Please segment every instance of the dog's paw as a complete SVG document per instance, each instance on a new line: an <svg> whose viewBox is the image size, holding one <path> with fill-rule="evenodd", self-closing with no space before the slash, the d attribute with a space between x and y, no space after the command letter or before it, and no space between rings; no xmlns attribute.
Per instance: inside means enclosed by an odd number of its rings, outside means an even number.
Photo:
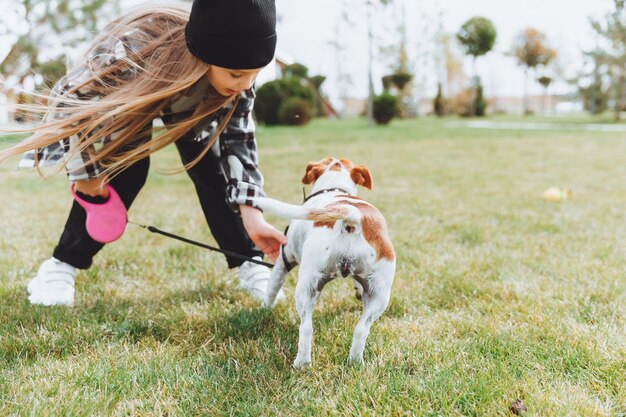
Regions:
<svg viewBox="0 0 626 417"><path fill-rule="evenodd" d="M354 366L362 366L363 364L363 356L362 354L354 355L350 354L347 360L347 362L348 364Z"/></svg>
<svg viewBox="0 0 626 417"><path fill-rule="evenodd" d="M271 309L273 309L274 308L276 304L276 300L270 300L267 298L266 298L262 301L261 306L262 308Z"/></svg>
<svg viewBox="0 0 626 417"><path fill-rule="evenodd" d="M308 366L309 366L311 362L311 358L302 357L298 356L294 361L293 366L294 369L299 370L303 369Z"/></svg>

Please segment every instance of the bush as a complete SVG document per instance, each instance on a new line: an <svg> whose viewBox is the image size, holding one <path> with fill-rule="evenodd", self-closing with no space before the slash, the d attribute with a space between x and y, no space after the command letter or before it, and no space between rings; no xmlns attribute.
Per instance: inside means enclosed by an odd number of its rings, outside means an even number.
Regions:
<svg viewBox="0 0 626 417"><path fill-rule="evenodd" d="M322 75L317 75L309 78L309 80L314 87L319 91L320 91L322 84L326 81L327 77Z"/></svg>
<svg viewBox="0 0 626 417"><path fill-rule="evenodd" d="M451 114L455 114L464 117L468 117L471 115L473 94L473 90L468 88L463 90L459 93L451 98L448 103L448 110Z"/></svg>
<svg viewBox="0 0 626 417"><path fill-rule="evenodd" d="M316 104L315 105L315 117L322 117L326 116L326 110L323 103L322 98L321 86L326 81L326 77L321 75L317 75L311 77L308 79L310 83L316 91L315 100Z"/></svg>
<svg viewBox="0 0 626 417"><path fill-rule="evenodd" d="M596 81L588 87L584 88L580 88L580 90L583 100L585 110L593 114L600 114L608 109L609 95L607 90L600 82Z"/></svg>
<svg viewBox="0 0 626 417"><path fill-rule="evenodd" d="M285 77L308 78L308 68L300 63L295 63L290 65L285 66L283 72Z"/></svg>
<svg viewBox="0 0 626 417"><path fill-rule="evenodd" d="M299 98L306 102L310 106L311 114L315 106L315 93L311 87L303 84L303 80L296 78L282 78L284 79L275 80L262 85L257 91L257 96L255 102L255 113L258 121L270 125L275 125L280 123L279 110L283 102L290 98Z"/></svg>
<svg viewBox="0 0 626 417"><path fill-rule="evenodd" d="M281 80L276 80L264 84L257 90L256 95L254 110L256 117L259 122L271 125L278 124L278 109L283 97L283 89L281 85Z"/></svg>
<svg viewBox="0 0 626 417"><path fill-rule="evenodd" d="M478 84L476 88L476 97L474 102L474 106L475 116L481 117L485 115L487 106L487 103L483 95L483 88L481 84Z"/></svg>
<svg viewBox="0 0 626 417"><path fill-rule="evenodd" d="M296 97L292 97L283 101L279 108L279 120L281 124L290 125L303 125L309 122L312 117L312 108L309 102L301 98Z"/></svg>
<svg viewBox="0 0 626 417"><path fill-rule="evenodd" d="M399 115L400 110L400 106L399 99L395 96L386 92L385 92L379 96L376 96L373 101L373 108L374 118L377 124L387 124L395 117Z"/></svg>
<svg viewBox="0 0 626 417"><path fill-rule="evenodd" d="M448 109L449 113L458 115L464 117L471 117L473 112L475 116L484 116L485 114L488 103L484 98L482 85L479 84L477 88L467 88L463 90L455 96L450 99L448 103Z"/></svg>
<svg viewBox="0 0 626 417"><path fill-rule="evenodd" d="M441 117L445 115L446 113L446 104L445 99L443 96L441 83L439 83L438 86L437 95L434 100L433 105L434 112L437 116Z"/></svg>

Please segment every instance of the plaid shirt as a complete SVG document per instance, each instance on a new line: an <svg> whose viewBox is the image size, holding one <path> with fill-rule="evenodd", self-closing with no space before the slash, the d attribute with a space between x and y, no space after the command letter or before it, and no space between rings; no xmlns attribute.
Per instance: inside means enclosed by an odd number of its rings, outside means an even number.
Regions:
<svg viewBox="0 0 626 417"><path fill-rule="evenodd" d="M242 93L232 117L225 128L211 151L219 155L221 169L227 183L227 200L235 211L240 204L251 205L254 197L265 195L263 191L263 177L258 167L258 156L255 135L255 124L252 116L255 94L254 87ZM127 56L128 52L139 51L149 40L146 34L134 29L118 40L113 39L105 41L94 49L87 58L85 64L72 70L56 84L50 95L49 105L61 107L56 97L63 96L71 99L88 100L97 100L102 97L87 86L69 95L67 91L87 79L94 70L102 69ZM61 161L66 162L66 168L70 181L76 181L96 178L102 174L102 168L95 164L90 163L89 149L69 157L70 147L78 141L78 136L74 135L66 139L38 150L39 165L43 167L55 165ZM174 100L171 106L161 112L160 117L166 127L190 115L205 98L208 93L209 83L207 78L203 78L183 94ZM216 113L202 120L182 137L178 140L207 143L215 133L220 123L232 107L232 102ZM32 151L25 154L19 164L20 168L33 168L36 154ZM116 139L116 133L104 137L100 146ZM133 76L132 71L127 70L129 80ZM64 114L60 113L54 117L63 118Z"/></svg>

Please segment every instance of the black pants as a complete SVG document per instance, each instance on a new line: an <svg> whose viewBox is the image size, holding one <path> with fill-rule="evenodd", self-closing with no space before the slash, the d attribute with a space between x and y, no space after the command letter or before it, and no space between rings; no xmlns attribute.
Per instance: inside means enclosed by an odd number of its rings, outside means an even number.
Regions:
<svg viewBox="0 0 626 417"><path fill-rule="evenodd" d="M194 183L201 206L210 229L220 248L225 249L249 256L263 256L262 252L258 250L248 236L239 215L232 210L226 202L226 182L219 168L219 157L210 151L192 168L187 172ZM80 269L90 268L94 257L105 245L95 241L87 234L85 223L87 214L80 205L74 201L62 235L53 255L57 259ZM150 163L149 157L137 162L112 179L110 183L120 197L128 210L146 181ZM188 141L177 141L176 145L184 164L194 160L203 149L204 144ZM244 261L226 256L229 268L237 267Z"/></svg>

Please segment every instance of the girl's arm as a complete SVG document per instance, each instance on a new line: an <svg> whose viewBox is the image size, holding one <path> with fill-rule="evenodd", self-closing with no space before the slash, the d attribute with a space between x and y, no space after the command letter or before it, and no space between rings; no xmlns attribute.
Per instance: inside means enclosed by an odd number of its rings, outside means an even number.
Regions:
<svg viewBox="0 0 626 417"><path fill-rule="evenodd" d="M220 154L222 168L227 180L227 197L233 208L239 210L247 233L260 250L273 260L279 255L280 244L287 244L285 235L266 222L261 211L253 205L253 198L265 195L263 188L263 177L258 166L258 157L255 136L255 126L252 114L254 99L254 90L250 89L242 94L233 116L220 137Z"/></svg>
<svg viewBox="0 0 626 417"><path fill-rule="evenodd" d="M75 181L74 184L75 190L83 194L88 195L94 197L100 196L108 199L109 192L105 186L108 181L107 176L103 176L98 178L87 180Z"/></svg>
<svg viewBox="0 0 626 417"><path fill-rule="evenodd" d="M242 219L246 231L251 239L261 251L273 260L277 258L279 254L280 246L287 243L285 235L265 221L262 211L250 206L243 205L239 206Z"/></svg>
<svg viewBox="0 0 626 417"><path fill-rule="evenodd" d="M234 210L238 210L240 205L254 206L253 198L266 195L263 190L264 180L258 165L258 155L255 134L256 127L252 114L255 94L253 89L243 92L233 116L220 136L220 162L227 181L226 191L228 200Z"/></svg>

